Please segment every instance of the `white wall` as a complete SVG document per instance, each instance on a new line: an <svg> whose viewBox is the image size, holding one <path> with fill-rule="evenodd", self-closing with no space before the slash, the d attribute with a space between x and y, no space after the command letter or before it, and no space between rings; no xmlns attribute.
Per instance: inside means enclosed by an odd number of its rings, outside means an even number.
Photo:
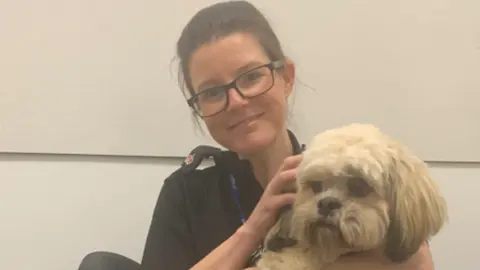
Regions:
<svg viewBox="0 0 480 270"><path fill-rule="evenodd" d="M106 250L120 253L136 260L140 259L154 204L164 178L179 165L180 160L170 160L139 158L114 158L0 154L0 270L76 270L82 257L89 252L96 250ZM480 166L470 165L446 165L438 164L433 166L433 174L438 178L450 205L451 221L442 234L431 243L437 270L449 270L453 269L472 270L478 269L478 259L480 252L474 250L480 239L478 232L480 225L479 195L480 183Z"/></svg>

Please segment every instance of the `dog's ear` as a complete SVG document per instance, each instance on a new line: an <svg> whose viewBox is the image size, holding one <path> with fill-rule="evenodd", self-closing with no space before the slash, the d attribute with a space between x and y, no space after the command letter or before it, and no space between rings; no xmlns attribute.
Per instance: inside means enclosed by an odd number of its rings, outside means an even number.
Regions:
<svg viewBox="0 0 480 270"><path fill-rule="evenodd" d="M284 248L293 246L297 243L296 240L291 237L290 228L291 230L292 207L289 205L281 209L279 213L277 222L274 225L269 231L265 239L264 244L265 249L271 251L276 252L280 251Z"/></svg>
<svg viewBox="0 0 480 270"><path fill-rule="evenodd" d="M426 242L431 237L438 233L443 226L447 218L447 207L446 202L440 193L439 188L429 174L428 167L424 162L410 154L405 154L402 151L403 156L397 156L392 162L392 167L390 171L390 179L386 190L389 194L390 218L390 226L387 234L385 252L388 257L394 262L403 262L407 260L419 250L420 246Z"/></svg>

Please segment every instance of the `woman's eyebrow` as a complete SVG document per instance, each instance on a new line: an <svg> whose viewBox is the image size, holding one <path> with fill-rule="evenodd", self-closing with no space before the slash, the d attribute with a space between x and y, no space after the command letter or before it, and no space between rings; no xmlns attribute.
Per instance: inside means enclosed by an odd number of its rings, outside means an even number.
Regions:
<svg viewBox="0 0 480 270"><path fill-rule="evenodd" d="M200 92L207 89L212 87L216 85L217 83L218 85L217 80L213 79L209 79L200 83L197 87L198 91L196 92Z"/></svg>
<svg viewBox="0 0 480 270"><path fill-rule="evenodd" d="M252 61L244 65L237 69L237 76L240 75L245 72L250 70L251 69L258 67L262 65L266 64L266 63L258 61Z"/></svg>
<svg viewBox="0 0 480 270"><path fill-rule="evenodd" d="M241 74L259 66L266 64L266 63L255 60L247 63L241 66L236 70L235 75L236 77L241 75ZM209 88L223 85L229 83L221 83L217 80L213 78L206 80L202 82L197 86L198 92L200 92L204 90Z"/></svg>

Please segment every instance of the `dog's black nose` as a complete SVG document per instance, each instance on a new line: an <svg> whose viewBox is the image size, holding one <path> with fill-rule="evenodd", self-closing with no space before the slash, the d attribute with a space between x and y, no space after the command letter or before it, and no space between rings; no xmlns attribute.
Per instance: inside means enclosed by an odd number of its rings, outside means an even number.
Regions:
<svg viewBox="0 0 480 270"><path fill-rule="evenodd" d="M318 210L320 214L324 215L328 215L334 210L341 208L342 205L340 201L337 199L333 197L326 197L318 202Z"/></svg>

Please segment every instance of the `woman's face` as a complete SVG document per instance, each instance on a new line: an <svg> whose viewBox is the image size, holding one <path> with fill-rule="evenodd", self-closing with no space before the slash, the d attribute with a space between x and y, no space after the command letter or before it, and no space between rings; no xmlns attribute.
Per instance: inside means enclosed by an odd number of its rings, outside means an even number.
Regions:
<svg viewBox="0 0 480 270"><path fill-rule="evenodd" d="M222 146L242 155L249 155L254 154L268 147L278 135L283 133L286 127L287 99L292 91L294 76L294 68L293 63L287 61L284 65L284 69L274 73L274 83L270 90L253 98L243 98L232 88L228 90L229 106L222 112L203 119L212 137ZM254 37L247 33L236 33L204 45L193 54L190 63L190 73L193 89L197 93L203 90L224 85L231 82L245 72L270 62L263 49ZM253 82L260 79L254 75L242 80L248 87L249 79ZM222 99L215 96L218 100Z"/></svg>

